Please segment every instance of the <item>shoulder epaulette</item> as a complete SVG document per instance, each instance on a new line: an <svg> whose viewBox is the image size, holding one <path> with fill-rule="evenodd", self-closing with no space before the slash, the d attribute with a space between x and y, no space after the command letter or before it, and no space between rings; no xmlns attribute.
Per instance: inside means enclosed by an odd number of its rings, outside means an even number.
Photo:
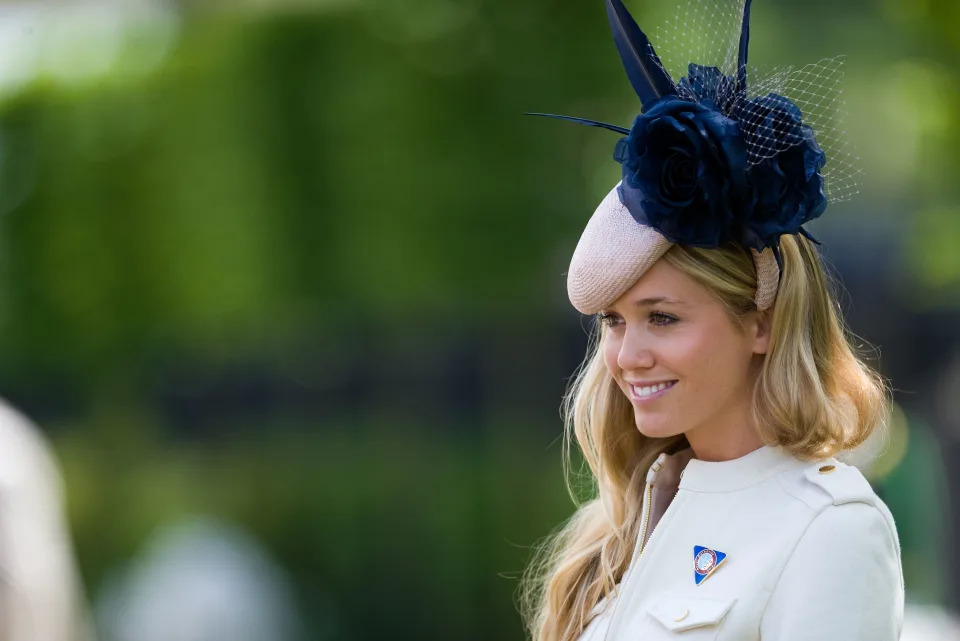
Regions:
<svg viewBox="0 0 960 641"><path fill-rule="evenodd" d="M807 480L823 489L832 499L834 505L852 502L874 503L876 495L873 489L860 470L853 466L832 458L812 463L803 472Z"/></svg>

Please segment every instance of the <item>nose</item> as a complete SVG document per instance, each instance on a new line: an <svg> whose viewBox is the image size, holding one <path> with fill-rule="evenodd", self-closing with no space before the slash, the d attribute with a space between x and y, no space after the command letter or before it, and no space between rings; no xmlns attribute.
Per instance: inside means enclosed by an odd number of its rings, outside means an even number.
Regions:
<svg viewBox="0 0 960 641"><path fill-rule="evenodd" d="M649 336L641 330L627 328L618 352L617 359L619 367L623 371L646 369L653 367L655 360Z"/></svg>

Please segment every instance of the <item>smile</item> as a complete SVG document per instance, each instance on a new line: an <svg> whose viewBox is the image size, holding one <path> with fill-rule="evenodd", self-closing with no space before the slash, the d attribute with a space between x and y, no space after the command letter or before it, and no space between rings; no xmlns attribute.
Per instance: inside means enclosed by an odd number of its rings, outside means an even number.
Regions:
<svg viewBox="0 0 960 641"><path fill-rule="evenodd" d="M677 381L674 380L653 385L643 386L628 385L630 392L630 397L632 401L643 402L649 401L664 395L668 390L674 386Z"/></svg>

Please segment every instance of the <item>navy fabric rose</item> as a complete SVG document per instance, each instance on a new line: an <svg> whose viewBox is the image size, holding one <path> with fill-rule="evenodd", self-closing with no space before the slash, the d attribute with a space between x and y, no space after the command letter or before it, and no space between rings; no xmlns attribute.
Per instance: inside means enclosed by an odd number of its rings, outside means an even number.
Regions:
<svg viewBox="0 0 960 641"><path fill-rule="evenodd" d="M689 75L678 84L682 98L668 96L637 117L628 135L618 142L613 157L622 164L622 181L617 193L636 221L656 229L673 243L712 248L731 240L760 251L767 247L778 248L780 235L801 232L800 225L821 215L827 206L821 170L825 163L825 155L816 142L811 128L801 122L801 111L788 99L773 93L751 100L731 98L734 79L723 75L717 68L690 64Z"/></svg>
<svg viewBox="0 0 960 641"><path fill-rule="evenodd" d="M740 125L748 151L748 162L755 164L801 142L803 138L802 125L802 115L800 109L788 99L775 93L768 93L767 95L749 100L741 100L736 106L732 115Z"/></svg>
<svg viewBox="0 0 960 641"><path fill-rule="evenodd" d="M668 97L637 117L629 134L618 142L613 157L622 164L622 181L618 191L621 200L637 222L655 228L671 242L704 247L715 247L727 239L736 227L737 213L744 201L746 178L744 172L746 157L743 139L736 121L708 105Z"/></svg>
<svg viewBox="0 0 960 641"><path fill-rule="evenodd" d="M768 246L775 246L780 235L787 233L797 233L801 225L822 215L827 203L821 171L826 161L826 156L817 143L811 128L802 123L800 110L785 97L771 93L766 96L743 102L738 109L740 126L747 144L749 154L754 148L753 155L763 157L755 160L748 173L750 184L751 202L744 212L740 240L746 246L760 250Z"/></svg>

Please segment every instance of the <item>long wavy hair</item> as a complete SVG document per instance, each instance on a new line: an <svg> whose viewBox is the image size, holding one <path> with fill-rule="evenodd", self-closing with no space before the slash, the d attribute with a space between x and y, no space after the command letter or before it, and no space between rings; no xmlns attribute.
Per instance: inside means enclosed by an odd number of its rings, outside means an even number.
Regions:
<svg viewBox="0 0 960 641"><path fill-rule="evenodd" d="M601 348L607 329L595 322L586 356L564 398L564 469L567 487L578 508L569 520L537 546L520 584L520 609L532 641L575 641L589 622L591 610L620 581L629 563L639 527L645 471L662 452L672 453L688 445L684 434L668 438L645 437L636 427L632 407L604 365ZM759 437L765 444L782 446L800 460L819 460L857 446L886 421L890 399L889 385L859 356L840 314L835 294L837 284L829 277L814 246L804 237L789 235L781 237L783 269L772 314L770 343L753 389L753 417ZM753 299L758 281L750 252L736 245L707 250L674 244L662 259L688 275L722 302L735 322L756 308ZM595 489L590 500L580 501L573 486L577 479L570 459L576 443Z"/></svg>

